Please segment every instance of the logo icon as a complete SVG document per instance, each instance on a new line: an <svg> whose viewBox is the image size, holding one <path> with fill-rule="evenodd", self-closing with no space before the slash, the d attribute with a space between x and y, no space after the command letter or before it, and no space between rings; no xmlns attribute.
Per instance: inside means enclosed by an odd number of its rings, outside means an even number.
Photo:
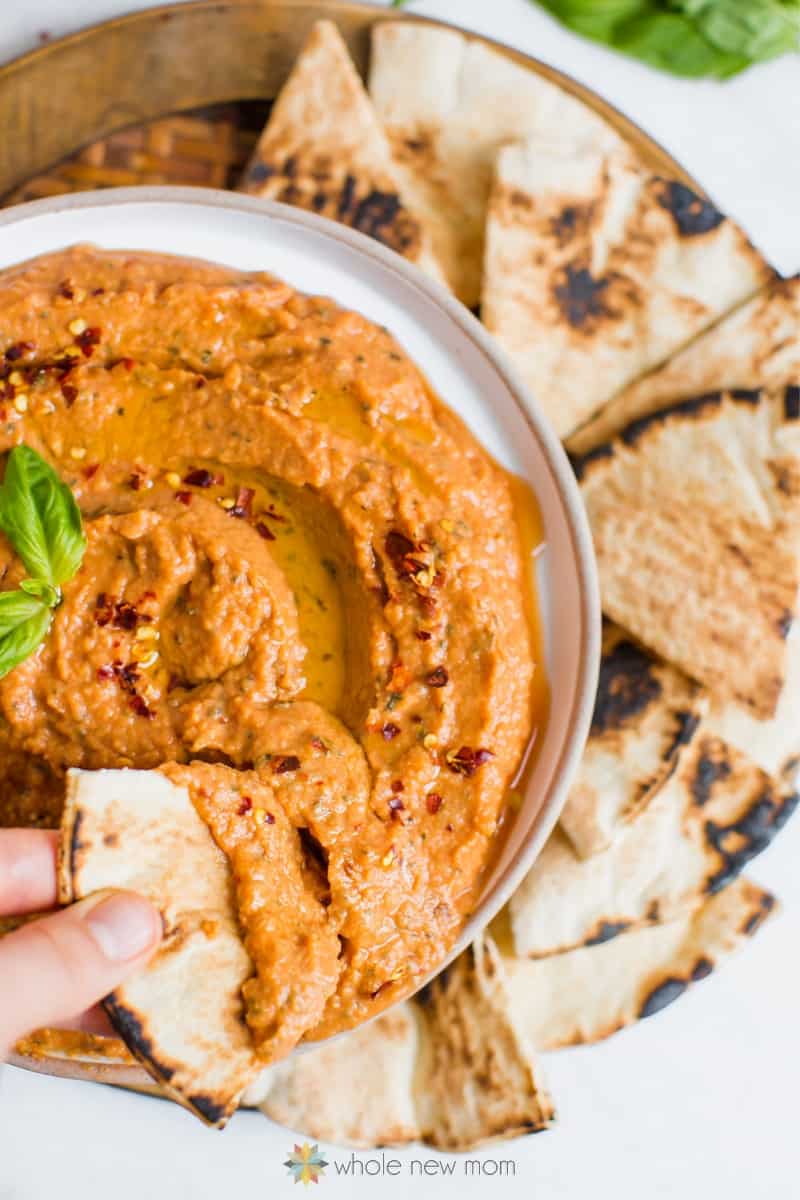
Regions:
<svg viewBox="0 0 800 1200"><path fill-rule="evenodd" d="M305 1185L312 1183L318 1183L328 1164L320 1152L318 1144L310 1145L306 1142L301 1145L295 1144L291 1153L284 1164L288 1169L288 1173L294 1177L295 1184L301 1182Z"/></svg>

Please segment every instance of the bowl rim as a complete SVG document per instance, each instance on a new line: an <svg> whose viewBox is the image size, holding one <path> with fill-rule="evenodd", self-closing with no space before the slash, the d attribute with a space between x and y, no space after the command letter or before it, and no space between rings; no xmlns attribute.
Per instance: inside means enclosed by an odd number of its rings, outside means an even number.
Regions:
<svg viewBox="0 0 800 1200"><path fill-rule="evenodd" d="M26 202L0 212L0 228L60 212L129 205L169 204L220 209L271 218L322 234L373 260L424 293L438 305L463 337L475 344L506 387L531 434L539 446L567 524L578 583L580 620L578 670L571 710L564 725L566 730L531 833L525 837L503 872L470 915L453 947L416 989L381 1011L386 1011L417 994L450 963L484 930L513 894L539 854L559 818L581 758L590 727L599 673L601 630L601 610L598 575L590 529L579 487L565 450L513 362L478 319L441 284L395 252L370 237L330 219L282 203L220 189L165 185L125 187L74 193ZM24 1057L15 1056L16 1065L26 1065Z"/></svg>

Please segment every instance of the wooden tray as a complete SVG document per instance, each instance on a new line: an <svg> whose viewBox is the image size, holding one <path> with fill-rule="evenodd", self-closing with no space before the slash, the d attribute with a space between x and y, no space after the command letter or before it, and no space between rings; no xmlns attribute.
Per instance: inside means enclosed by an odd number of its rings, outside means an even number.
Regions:
<svg viewBox="0 0 800 1200"><path fill-rule="evenodd" d="M0 126L15 133L0 145L0 205L70 192L117 186L169 184L235 187L269 111L314 21L324 16L335 20L361 73L366 71L371 26L384 18L420 21L424 19L373 5L335 1L310 3L300 0L199 0L140 12L96 26L40 48L0 68ZM73 1039L74 1045L54 1052L46 1033L24 1040L9 1061L28 1070L121 1085L152 1093L150 1080L141 1067L118 1057L120 1044L104 1039ZM595 93L559 71L512 49L480 37L507 57L564 88L612 123L653 169L702 190L659 144Z"/></svg>
<svg viewBox="0 0 800 1200"><path fill-rule="evenodd" d="M268 113L268 102L277 94L313 22L323 15L336 21L361 72L366 70L371 25L385 18L442 24L368 4L334 1L309 3L304 0L197 0L136 13L98 25L40 48L0 68L0 127L15 132L0 145L0 196L6 204L60 193L113 186L164 183L233 187ZM576 95L617 128L649 166L702 190L661 146L594 92L562 73L511 48L489 42L511 59Z"/></svg>

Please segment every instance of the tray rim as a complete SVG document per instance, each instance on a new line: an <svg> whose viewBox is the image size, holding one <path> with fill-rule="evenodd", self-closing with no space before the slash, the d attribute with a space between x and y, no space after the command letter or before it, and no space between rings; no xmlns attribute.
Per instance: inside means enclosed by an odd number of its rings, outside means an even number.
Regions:
<svg viewBox="0 0 800 1200"><path fill-rule="evenodd" d="M656 138L599 92L567 72L505 42L449 22L362 0L330 0L315 4L308 0L189 0L185 3L162 4L91 24L18 55L0 66L0 90L13 87L20 74L67 53L83 43L101 42L109 33L127 29L154 28L168 19L188 19L202 13L220 13L248 10L267 12L271 9L319 9L319 17L336 21L336 15L345 13L372 23L388 20L452 30L492 48L519 65L548 80L583 102L593 111L611 123L625 139L649 160L654 168L668 172L702 196L708 196L704 188ZM39 174L46 172L93 143L121 130L137 127L168 116L189 113L202 105L193 104L169 109L144 121L119 121L106 128L88 129L85 138L62 156L3 187L1 195L6 196ZM209 99L209 105L236 101L232 95L228 100Z"/></svg>

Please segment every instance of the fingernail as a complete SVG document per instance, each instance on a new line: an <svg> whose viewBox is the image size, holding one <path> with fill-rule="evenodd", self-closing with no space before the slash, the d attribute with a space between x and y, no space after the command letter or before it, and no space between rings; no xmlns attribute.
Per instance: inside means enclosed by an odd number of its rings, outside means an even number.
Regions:
<svg viewBox="0 0 800 1200"><path fill-rule="evenodd" d="M124 961L132 959L140 955L156 942L158 933L157 915L152 905L141 897L130 894L115 894L93 906L88 913L85 920L95 941L106 958L113 961Z"/></svg>

